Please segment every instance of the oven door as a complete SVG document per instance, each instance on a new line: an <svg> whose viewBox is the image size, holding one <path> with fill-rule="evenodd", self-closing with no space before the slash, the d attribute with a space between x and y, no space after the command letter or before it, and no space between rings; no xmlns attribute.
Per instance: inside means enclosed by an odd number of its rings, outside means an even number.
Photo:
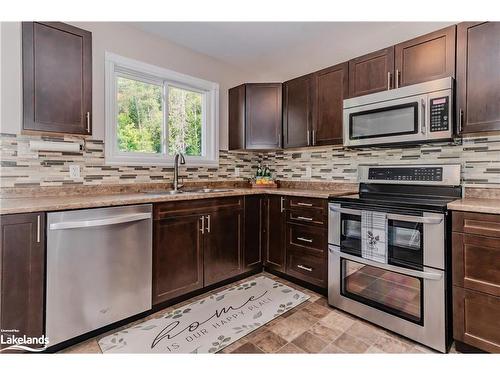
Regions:
<svg viewBox="0 0 500 375"><path fill-rule="evenodd" d="M368 104L350 108L344 108L343 115L344 146L359 146L377 144L408 142L425 140L428 126L427 105L428 99L428 95L420 95L410 97L385 101L372 104Z"/></svg>
<svg viewBox="0 0 500 375"><path fill-rule="evenodd" d="M331 305L412 339L442 352L446 352L445 285L445 271L425 267L420 271L372 261L350 254L342 252L339 246L329 245L328 288L328 300Z"/></svg>

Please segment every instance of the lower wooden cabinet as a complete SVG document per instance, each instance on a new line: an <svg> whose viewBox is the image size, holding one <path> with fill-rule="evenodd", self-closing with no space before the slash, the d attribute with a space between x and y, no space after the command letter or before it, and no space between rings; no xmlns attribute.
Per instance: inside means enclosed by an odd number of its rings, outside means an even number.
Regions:
<svg viewBox="0 0 500 375"><path fill-rule="evenodd" d="M226 210L213 211L205 216L206 220L204 243L204 282L205 286L219 282L237 275L243 271L242 260L242 249L243 209L224 209Z"/></svg>
<svg viewBox="0 0 500 375"><path fill-rule="evenodd" d="M154 226L153 275L153 304L163 302L203 287L203 235L201 231L201 221L205 217L198 214L175 216L155 221Z"/></svg>
<svg viewBox="0 0 500 375"><path fill-rule="evenodd" d="M493 215L463 212L453 212L452 256L453 302L453 331L454 339L484 351L500 353L500 232L499 227L500 215Z"/></svg>
<svg viewBox="0 0 500 375"><path fill-rule="evenodd" d="M262 247L264 254L264 264L266 268L284 272L285 268L285 206L287 198L279 195L268 195L265 199L263 206L263 235L264 239Z"/></svg>
<svg viewBox="0 0 500 375"><path fill-rule="evenodd" d="M244 247L244 265L245 271L249 271L253 269L258 269L262 267L262 245L264 236L263 231L263 214L265 198L260 195L249 195L245 197L245 222L244 226L245 230L244 235L245 242Z"/></svg>
<svg viewBox="0 0 500 375"><path fill-rule="evenodd" d="M0 300L0 329L4 331L17 330L12 336L19 337L25 335L29 337L40 337L44 332L44 296L45 233L45 213L32 213L28 214L5 215L0 217ZM4 340L10 333L2 333Z"/></svg>

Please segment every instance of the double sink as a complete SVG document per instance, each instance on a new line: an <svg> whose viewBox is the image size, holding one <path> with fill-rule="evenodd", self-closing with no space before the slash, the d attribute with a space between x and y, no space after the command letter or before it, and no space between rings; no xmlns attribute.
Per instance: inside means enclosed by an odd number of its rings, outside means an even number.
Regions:
<svg viewBox="0 0 500 375"><path fill-rule="evenodd" d="M143 194L156 195L174 195L189 194L212 193L217 193L228 192L232 191L232 189L222 188L198 188L190 189L186 188L186 189L171 190L153 191L144 191Z"/></svg>

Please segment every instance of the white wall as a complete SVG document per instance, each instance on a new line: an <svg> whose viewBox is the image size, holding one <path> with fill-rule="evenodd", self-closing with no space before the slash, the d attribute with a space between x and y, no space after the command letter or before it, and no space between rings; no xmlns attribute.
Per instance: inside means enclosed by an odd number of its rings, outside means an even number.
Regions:
<svg viewBox="0 0 500 375"><path fill-rule="evenodd" d="M219 105L220 133L219 149L227 149L228 136L227 127L227 89L240 83L251 80L247 73L241 71L232 66L203 54L198 53L186 48L135 28L123 23L103 22L81 22L70 24L92 32L93 58L93 139L104 139L104 53L107 51L186 74L216 82L220 84L220 101ZM0 35L1 45L1 80L1 88L0 131L6 133L20 133L22 126L21 34L21 24L17 22L2 22Z"/></svg>

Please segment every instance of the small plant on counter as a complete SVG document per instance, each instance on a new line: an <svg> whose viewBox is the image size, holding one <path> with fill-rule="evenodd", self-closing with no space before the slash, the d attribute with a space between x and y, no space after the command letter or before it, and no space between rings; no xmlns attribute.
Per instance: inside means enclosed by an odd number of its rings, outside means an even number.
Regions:
<svg viewBox="0 0 500 375"><path fill-rule="evenodd" d="M254 181L252 181L252 186L257 187L275 187L277 186L271 175L271 171L269 167L267 165L263 166L259 163Z"/></svg>

